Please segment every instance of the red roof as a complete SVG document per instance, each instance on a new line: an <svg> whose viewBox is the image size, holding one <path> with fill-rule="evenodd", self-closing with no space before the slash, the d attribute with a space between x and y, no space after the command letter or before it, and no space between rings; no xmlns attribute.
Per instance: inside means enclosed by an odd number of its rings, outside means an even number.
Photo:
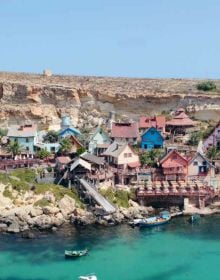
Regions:
<svg viewBox="0 0 220 280"><path fill-rule="evenodd" d="M130 163L128 163L128 165L130 168L134 168L142 166L141 165L139 161L138 162Z"/></svg>
<svg viewBox="0 0 220 280"><path fill-rule="evenodd" d="M175 150L171 150L166 156L161 159L160 164L163 165L161 166L166 168L171 166L168 166L168 164L171 164L171 162L167 162L167 161L171 156L176 155L177 159L176 157L176 161L175 159L172 163L173 164L175 165L171 167L180 167L179 166L180 163L182 167L182 165L179 161L178 163L178 158L179 158L187 164L188 162L186 158L185 158L179 153Z"/></svg>
<svg viewBox="0 0 220 280"><path fill-rule="evenodd" d="M140 116L139 123L139 128L148 128L152 127L159 128L164 128L165 126L166 121L164 116L148 117L142 116L141 118Z"/></svg>
<svg viewBox="0 0 220 280"><path fill-rule="evenodd" d="M67 164L71 161L70 157L66 156L61 156L56 158L57 162L59 162L61 164Z"/></svg>
<svg viewBox="0 0 220 280"><path fill-rule="evenodd" d="M189 118L188 115L187 115L183 112L182 112L176 116L171 120L166 122L166 125L175 126L195 126L197 122L194 121Z"/></svg>
<svg viewBox="0 0 220 280"><path fill-rule="evenodd" d="M135 121L134 123L114 123L112 124L111 137L116 138L137 138L139 135L138 129L138 125Z"/></svg>

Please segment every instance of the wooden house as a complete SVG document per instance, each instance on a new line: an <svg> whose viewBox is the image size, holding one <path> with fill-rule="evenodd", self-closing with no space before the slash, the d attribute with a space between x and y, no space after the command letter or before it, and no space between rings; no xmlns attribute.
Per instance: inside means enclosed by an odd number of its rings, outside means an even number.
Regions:
<svg viewBox="0 0 220 280"><path fill-rule="evenodd" d="M186 180L187 176L187 174L188 160L185 158L175 150L173 150L167 154L160 162L160 164L161 170L165 180L177 181L178 180Z"/></svg>
<svg viewBox="0 0 220 280"><path fill-rule="evenodd" d="M188 165L188 178L191 179L199 179L197 178L204 180L206 177L207 181L209 176L210 178L215 176L215 167L204 155L199 152L198 152L189 160Z"/></svg>
<svg viewBox="0 0 220 280"><path fill-rule="evenodd" d="M148 129L152 127L156 128L163 136L165 134L165 130L166 122L165 116L157 116L151 117L141 116L139 120L139 131L142 133Z"/></svg>
<svg viewBox="0 0 220 280"><path fill-rule="evenodd" d="M7 136L9 139L9 141L17 141L18 143L26 153L30 154L34 154L35 152L35 146L37 142L37 125L35 124L24 124L24 125L17 126L19 125L12 125L10 126L8 131Z"/></svg>
<svg viewBox="0 0 220 280"><path fill-rule="evenodd" d="M136 145L138 143L139 133L138 128L138 124L135 122L131 123L114 123L112 124L111 137L113 141L115 141L120 142L120 141L128 143L132 145Z"/></svg>
<svg viewBox="0 0 220 280"><path fill-rule="evenodd" d="M152 127L148 129L141 135L141 148L144 149L148 150L160 148L163 148L164 139L160 132L154 127Z"/></svg>
<svg viewBox="0 0 220 280"><path fill-rule="evenodd" d="M196 126L197 122L190 119L188 115L185 113L183 109L177 111L176 114L173 119L170 120L166 122L166 130L172 134L173 136L178 135L185 135L191 129Z"/></svg>
<svg viewBox="0 0 220 280"><path fill-rule="evenodd" d="M111 143L112 142L108 134L100 127L99 126L91 136L89 140L88 151L93 154L98 155L102 154L109 146Z"/></svg>
<svg viewBox="0 0 220 280"><path fill-rule="evenodd" d="M115 183L118 184L118 183L123 185L125 184L129 184L134 177L136 181L137 179L137 173L141 164L140 165L139 157L128 143L121 143L113 142L109 147L103 154L105 157L107 163L115 169Z"/></svg>
<svg viewBox="0 0 220 280"><path fill-rule="evenodd" d="M69 137L70 140L72 145L71 150L70 152L74 154L78 152L77 151L81 148L83 148L83 146L80 142L76 137L72 135L72 136Z"/></svg>
<svg viewBox="0 0 220 280"><path fill-rule="evenodd" d="M209 148L216 147L217 147L218 150L220 150L220 121L212 130L207 138L204 140L203 145L203 150L206 152Z"/></svg>

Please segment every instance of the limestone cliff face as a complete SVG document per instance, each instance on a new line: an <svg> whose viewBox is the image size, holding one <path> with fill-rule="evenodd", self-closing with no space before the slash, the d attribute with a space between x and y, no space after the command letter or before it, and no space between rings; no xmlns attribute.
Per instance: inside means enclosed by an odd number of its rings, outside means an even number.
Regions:
<svg viewBox="0 0 220 280"><path fill-rule="evenodd" d="M0 75L0 126L6 126L11 123L18 123L24 120L31 120L45 127L58 127L62 113L66 113L70 115L74 125L81 127L86 125L93 126L100 122L100 119L107 117L110 111L114 111L119 115L123 115L129 118L137 118L143 114L153 115L166 111L174 110L179 106L183 106L195 112L196 117L203 119L212 119L217 120L220 116L220 94L217 92L206 93L198 91L196 87L198 80L176 79L143 79L96 77L60 76L59 75L48 77L41 75L18 73L2 73ZM220 87L220 79L214 82Z"/></svg>

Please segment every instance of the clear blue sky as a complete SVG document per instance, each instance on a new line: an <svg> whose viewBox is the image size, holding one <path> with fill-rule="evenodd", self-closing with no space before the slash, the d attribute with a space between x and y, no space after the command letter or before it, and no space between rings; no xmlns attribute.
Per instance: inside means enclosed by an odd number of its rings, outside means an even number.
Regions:
<svg viewBox="0 0 220 280"><path fill-rule="evenodd" d="M220 78L220 0L0 0L0 71L42 72L45 68L51 69L54 73L84 75L115 76L144 77L179 77Z"/></svg>

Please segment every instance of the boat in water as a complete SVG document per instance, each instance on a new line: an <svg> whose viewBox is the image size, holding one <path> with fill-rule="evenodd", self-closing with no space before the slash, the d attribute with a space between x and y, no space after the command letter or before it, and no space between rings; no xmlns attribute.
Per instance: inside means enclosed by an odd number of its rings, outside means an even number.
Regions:
<svg viewBox="0 0 220 280"><path fill-rule="evenodd" d="M200 220L201 216L200 215L196 213L197 214L192 214L189 219L189 222L193 224L194 223L198 223Z"/></svg>
<svg viewBox="0 0 220 280"><path fill-rule="evenodd" d="M79 279L82 280L98 280L97 276L95 274L91 274L91 275L84 276L80 276Z"/></svg>
<svg viewBox="0 0 220 280"><path fill-rule="evenodd" d="M84 249L86 250L76 250L72 251L68 250L65 250L65 257L68 258L73 258L80 257L84 256L88 254L88 249Z"/></svg>
<svg viewBox="0 0 220 280"><path fill-rule="evenodd" d="M135 219L131 224L133 226L146 227L150 227L162 225L168 223L170 221L171 217L170 213L167 211L163 211L157 216L152 217L148 218Z"/></svg>

